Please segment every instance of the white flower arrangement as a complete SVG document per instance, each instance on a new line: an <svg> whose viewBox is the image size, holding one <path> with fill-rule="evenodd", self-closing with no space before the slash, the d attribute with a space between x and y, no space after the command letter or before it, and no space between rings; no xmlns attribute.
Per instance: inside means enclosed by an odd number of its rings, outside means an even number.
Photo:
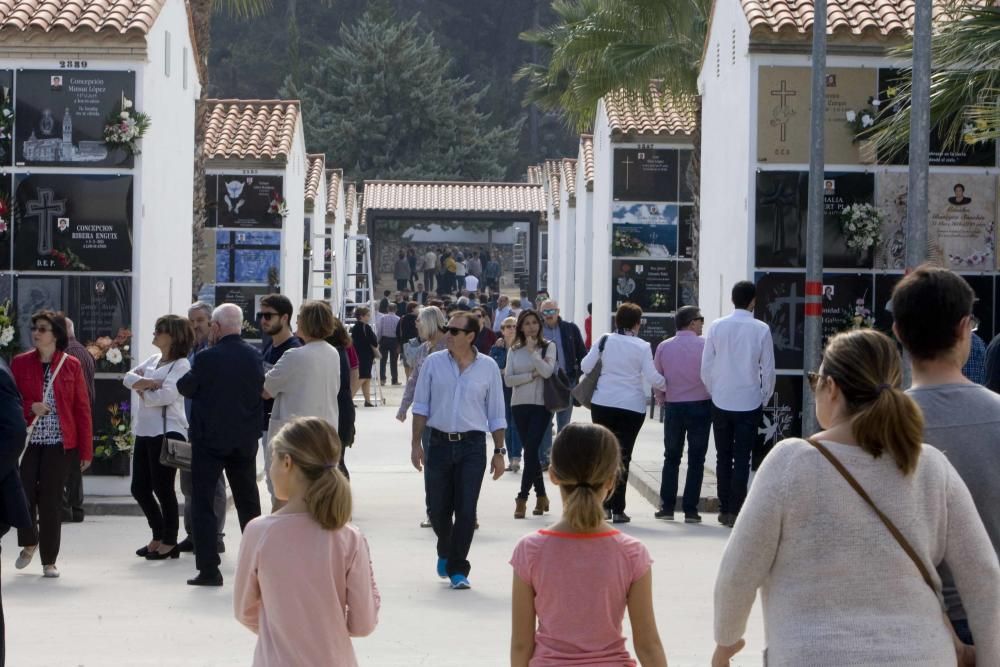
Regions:
<svg viewBox="0 0 1000 667"><path fill-rule="evenodd" d="M106 354L106 358L110 364L120 364L123 360L123 355L121 351L117 348L110 348Z"/></svg>
<svg viewBox="0 0 1000 667"><path fill-rule="evenodd" d="M860 253L866 252L880 242L882 238L881 232L885 218L884 214L877 208L870 203L848 205L842 212L842 231L848 247Z"/></svg>
<svg viewBox="0 0 1000 667"><path fill-rule="evenodd" d="M123 96L118 109L108 117L104 130L104 139L106 144L110 146L121 146L132 155L138 155L140 151L137 144L151 125L151 121L148 115L133 109L133 102Z"/></svg>

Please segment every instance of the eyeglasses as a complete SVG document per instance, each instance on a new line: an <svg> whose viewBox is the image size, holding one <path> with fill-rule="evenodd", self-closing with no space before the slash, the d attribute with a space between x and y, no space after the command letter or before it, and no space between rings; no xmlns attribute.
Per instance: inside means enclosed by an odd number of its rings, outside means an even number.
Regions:
<svg viewBox="0 0 1000 667"><path fill-rule="evenodd" d="M543 315L544 316L548 317L549 316L557 315L559 311L558 309L545 309L541 311Z"/></svg>
<svg viewBox="0 0 1000 667"><path fill-rule="evenodd" d="M807 372L807 378L811 391L815 392L818 384L820 380L823 376L819 373L815 372Z"/></svg>
<svg viewBox="0 0 1000 667"><path fill-rule="evenodd" d="M691 321L697 321L704 322L705 320L706 319L702 316L692 319L694 320Z"/></svg>
<svg viewBox="0 0 1000 667"><path fill-rule="evenodd" d="M44 333L48 332L52 332L53 330L52 328L35 326L34 325L30 327L30 331L35 332Z"/></svg>
<svg viewBox="0 0 1000 667"><path fill-rule="evenodd" d="M454 336L458 336L464 334L473 333L471 330L454 327L441 327L440 329L442 333L446 333Z"/></svg>
<svg viewBox="0 0 1000 667"><path fill-rule="evenodd" d="M262 320L268 321L273 318L278 317L278 313L274 312L261 312L258 317Z"/></svg>

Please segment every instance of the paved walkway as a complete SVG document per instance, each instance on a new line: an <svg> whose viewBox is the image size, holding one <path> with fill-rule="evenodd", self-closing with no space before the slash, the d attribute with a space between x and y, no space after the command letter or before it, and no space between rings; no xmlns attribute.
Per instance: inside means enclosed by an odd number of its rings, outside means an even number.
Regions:
<svg viewBox="0 0 1000 667"><path fill-rule="evenodd" d="M4 541L1 581L7 618L8 665L19 667L141 667L150 666L221 667L251 664L255 637L232 619L232 577L240 535L234 512L230 514L222 569L227 583L222 589L196 589L184 584L194 572L192 557L153 563L136 558L132 552L149 538L143 518L124 516L99 516L64 526L60 580L42 580L37 559L26 571L15 571L16 538L9 534ZM417 527L422 513L422 477L409 466L409 424L394 421L395 407L359 409L358 444L347 453L355 494L355 523L367 534L383 602L379 626L372 636L354 641L361 665L408 667L418 665L477 667L506 665L510 625L510 568L507 561L518 538L557 519L560 504L554 496L552 516L516 521L512 518L518 475L485 482L479 513L481 524L471 551L473 590L453 592L432 573L435 557L432 531ZM654 583L657 620L672 667L705 667L712 652L712 593L717 567L728 533L711 514L700 527L654 521L653 507L632 489L627 500L634 521L623 529L643 540L654 556ZM758 609L754 610L747 636L749 646L734 665L759 667L763 633ZM655 443L660 426L650 421L642 432L643 443Z"/></svg>

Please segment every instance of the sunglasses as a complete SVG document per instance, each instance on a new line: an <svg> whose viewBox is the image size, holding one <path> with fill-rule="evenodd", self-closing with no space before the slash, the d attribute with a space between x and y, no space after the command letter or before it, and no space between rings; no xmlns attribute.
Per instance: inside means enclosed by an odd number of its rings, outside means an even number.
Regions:
<svg viewBox="0 0 1000 667"><path fill-rule="evenodd" d="M544 316L550 316L558 314L558 309L545 309L541 311Z"/></svg>
<svg viewBox="0 0 1000 667"><path fill-rule="evenodd" d="M279 316L278 313L272 312L261 312L258 317L262 320L268 321L274 318Z"/></svg>
<svg viewBox="0 0 1000 667"><path fill-rule="evenodd" d="M472 333L471 330L454 327L441 327L440 330L442 333L446 333L454 336L458 336L463 334Z"/></svg>

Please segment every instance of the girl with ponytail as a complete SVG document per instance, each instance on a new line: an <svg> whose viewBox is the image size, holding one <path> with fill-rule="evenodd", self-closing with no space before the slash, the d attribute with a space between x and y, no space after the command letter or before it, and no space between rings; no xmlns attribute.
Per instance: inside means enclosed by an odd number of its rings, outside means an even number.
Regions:
<svg viewBox="0 0 1000 667"><path fill-rule="evenodd" d="M257 667L275 667L294 664L352 666L357 664L350 638L369 635L376 627L380 601L373 575L367 542L358 529L348 523L353 507L348 479L338 469L342 449L336 430L324 419L299 417L287 422L272 440L270 470L275 496L286 503L278 512L252 520L244 531L235 578L234 607L236 618L258 636L253 665Z"/></svg>
<svg viewBox="0 0 1000 667"><path fill-rule="evenodd" d="M637 656L643 667L667 667L666 657L656 627L652 601L652 559L642 542L605 526L603 503L615 488L621 469L620 447L613 433L601 425L571 423L559 433L552 445L549 480L560 488L564 513L558 524L521 538L510 561L514 571L513 581L511 667L526 667L530 664L590 664L636 666L635 660L628 654L621 624L627 607Z"/></svg>
<svg viewBox="0 0 1000 667"><path fill-rule="evenodd" d="M829 341L818 372L808 374L822 431L808 440L792 438L779 443L762 463L723 555L715 587L715 652L711 667L725 667L744 645L743 634L758 588L762 594L768 665L902 665L925 667L970 664L971 648L959 642L942 610L940 568L947 567L953 574L977 643L973 662L1000 666L1000 565L965 483L941 452L921 442L924 418L918 406L901 388L901 361L895 343L882 333L869 329L838 334Z"/></svg>

